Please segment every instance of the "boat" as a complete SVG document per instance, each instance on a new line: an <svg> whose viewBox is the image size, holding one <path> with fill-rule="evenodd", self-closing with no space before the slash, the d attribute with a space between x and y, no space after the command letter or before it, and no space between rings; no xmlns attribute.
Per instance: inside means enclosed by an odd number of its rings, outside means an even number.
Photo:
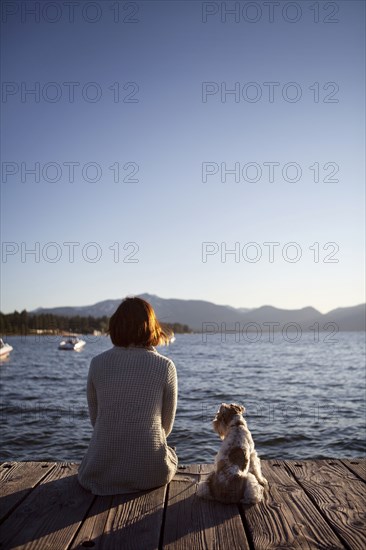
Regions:
<svg viewBox="0 0 366 550"><path fill-rule="evenodd" d="M84 347L86 343L85 341L77 337L68 337L60 342L58 348L60 350L71 350L78 351Z"/></svg>
<svg viewBox="0 0 366 550"><path fill-rule="evenodd" d="M3 341L0 337L0 358L6 358L10 353L13 349L13 347L12 346L8 344L3 342Z"/></svg>

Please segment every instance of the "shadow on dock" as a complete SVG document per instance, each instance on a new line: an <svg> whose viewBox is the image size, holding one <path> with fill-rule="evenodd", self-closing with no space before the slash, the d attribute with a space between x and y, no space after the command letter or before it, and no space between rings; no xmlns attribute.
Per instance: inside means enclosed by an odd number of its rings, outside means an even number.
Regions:
<svg viewBox="0 0 366 550"><path fill-rule="evenodd" d="M81 549L86 547L101 548L176 549L181 548L258 549L271 548L362 549L366 547L365 524L366 515L365 482L365 460L353 461L323 460L319 461L263 461L263 470L271 485L266 501L245 510L240 506L201 500L196 495L197 482L212 469L206 465L192 465L177 474L168 486L132 494L96 497L82 488L77 481L77 464L27 462L1 464L0 471L1 497L0 501L1 543L2 550L29 548Z"/></svg>

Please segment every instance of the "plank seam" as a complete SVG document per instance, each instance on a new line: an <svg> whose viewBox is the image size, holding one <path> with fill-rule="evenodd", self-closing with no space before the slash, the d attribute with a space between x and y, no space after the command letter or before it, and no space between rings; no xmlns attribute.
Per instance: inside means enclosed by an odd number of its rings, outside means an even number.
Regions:
<svg viewBox="0 0 366 550"><path fill-rule="evenodd" d="M238 508L239 512L242 522L245 534L247 539L248 545L250 550L255 550L254 542L253 537L246 518L244 509L242 505L238 505Z"/></svg>
<svg viewBox="0 0 366 550"><path fill-rule="evenodd" d="M65 550L69 550L72 546L78 535L82 527L84 522L88 516L89 512L96 501L97 497L98 498L95 494L94 497L90 505L87 509L80 523L67 547ZM106 518L106 520L107 520L109 513L109 511Z"/></svg>
<svg viewBox="0 0 366 550"><path fill-rule="evenodd" d="M4 516L0 521L0 525L2 525L18 507L22 504L37 487L42 483L52 470L56 467L56 463L55 462L48 471L37 481L33 487L29 488L24 496L16 502L13 506ZM14 467L16 464L18 463L14 463Z"/></svg>
<svg viewBox="0 0 366 550"><path fill-rule="evenodd" d="M363 482L366 483L366 480L360 476L357 472L352 469L341 459L338 460L349 470L349 471Z"/></svg>
<svg viewBox="0 0 366 550"><path fill-rule="evenodd" d="M284 465L288 472L295 480L302 489L307 496L311 501L329 527L344 546L348 550L353 550L342 536L332 525L325 514L318 505L316 501L312 496L311 493L309 493L296 475L296 474L292 472L284 460Z"/></svg>
<svg viewBox="0 0 366 550"><path fill-rule="evenodd" d="M163 550L164 537L164 533L166 518L167 508L168 504L169 494L170 482L166 487L164 502L163 512L162 517L162 521L160 530L158 546L158 550Z"/></svg>

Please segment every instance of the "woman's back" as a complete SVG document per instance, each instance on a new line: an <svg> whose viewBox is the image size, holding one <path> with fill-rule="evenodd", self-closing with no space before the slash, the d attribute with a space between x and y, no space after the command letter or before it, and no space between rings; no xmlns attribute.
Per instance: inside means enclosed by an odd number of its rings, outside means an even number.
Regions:
<svg viewBox="0 0 366 550"><path fill-rule="evenodd" d="M80 466L78 477L82 486L96 494L104 495L137 491L163 485L173 477L177 466L177 458L173 450L167 446L166 438L171 431L175 416L177 397L177 387L176 370L173 362L161 355L152 347L116 347L94 358L91 363L88 376L87 393L90 417L94 430L88 450Z"/></svg>

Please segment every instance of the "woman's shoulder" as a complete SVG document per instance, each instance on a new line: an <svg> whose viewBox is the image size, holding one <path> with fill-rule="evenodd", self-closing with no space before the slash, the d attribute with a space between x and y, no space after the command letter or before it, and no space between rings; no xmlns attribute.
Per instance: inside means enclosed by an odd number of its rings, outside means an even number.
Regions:
<svg viewBox="0 0 366 550"><path fill-rule="evenodd" d="M125 376L119 373L125 372L128 377L132 372L141 373L143 368L154 373L154 379L158 380L162 383L175 383L177 376L176 368L174 363L171 359L160 353L154 348L125 348L114 346L114 347L97 355L92 359L90 364L89 373L93 380L97 380L101 377L104 378L107 371L113 373L117 376Z"/></svg>
<svg viewBox="0 0 366 550"><path fill-rule="evenodd" d="M175 367L173 361L169 358L157 351L155 347L152 346L148 347L132 347L134 346L127 347L113 346L112 348L97 355L91 360L91 365L99 365L109 361L114 361L119 358L122 361L126 360L131 357L135 358L139 356L143 359L149 359L153 362L164 364Z"/></svg>
<svg viewBox="0 0 366 550"><path fill-rule="evenodd" d="M170 364L174 366L174 364L173 360L166 356L156 350L156 348L153 348L156 356L163 361L168 364Z"/></svg>
<svg viewBox="0 0 366 550"><path fill-rule="evenodd" d="M107 360L109 355L110 350L108 350L92 357L92 358L90 362L90 369L89 367L90 372L95 371L99 366L104 364Z"/></svg>
<svg viewBox="0 0 366 550"><path fill-rule="evenodd" d="M110 355L111 357L114 348L111 348L97 355L92 358L91 362L94 363L99 362L104 360L102 359L107 359Z"/></svg>

